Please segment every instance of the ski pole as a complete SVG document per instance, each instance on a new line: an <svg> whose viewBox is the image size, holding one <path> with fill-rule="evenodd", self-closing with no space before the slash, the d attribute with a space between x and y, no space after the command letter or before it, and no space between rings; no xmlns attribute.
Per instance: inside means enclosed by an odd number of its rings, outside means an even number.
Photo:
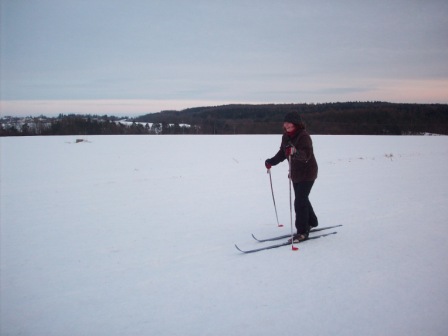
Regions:
<svg viewBox="0 0 448 336"><path fill-rule="evenodd" d="M291 156L290 154L288 158L289 164L289 187L290 207L290 213L291 233L291 244L293 252L298 250L298 247L294 246L294 240L293 225L292 206L292 186L291 167Z"/></svg>
<svg viewBox="0 0 448 336"><path fill-rule="evenodd" d="M280 224L278 218L278 214L277 210L276 205L274 194L272 181L271 172L269 168L267 171L268 175L269 174L271 190L273 202L276 216L276 220L277 220L278 227L283 227L283 224Z"/></svg>

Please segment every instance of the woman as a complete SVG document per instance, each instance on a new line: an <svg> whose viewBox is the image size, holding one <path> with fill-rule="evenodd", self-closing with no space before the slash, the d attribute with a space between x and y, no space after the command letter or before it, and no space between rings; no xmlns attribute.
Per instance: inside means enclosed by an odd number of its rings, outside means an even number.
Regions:
<svg viewBox="0 0 448 336"><path fill-rule="evenodd" d="M317 163L314 155L312 141L298 112L291 112L285 115L283 127L285 131L282 137L281 145L279 150L275 156L265 161L265 165L268 170L286 159L291 160L291 166L290 177L293 184L295 196L294 207L296 215L295 225L298 232L293 237L293 242L298 243L308 238L310 228L318 226L318 220L309 199L310 192L317 177L318 169Z"/></svg>

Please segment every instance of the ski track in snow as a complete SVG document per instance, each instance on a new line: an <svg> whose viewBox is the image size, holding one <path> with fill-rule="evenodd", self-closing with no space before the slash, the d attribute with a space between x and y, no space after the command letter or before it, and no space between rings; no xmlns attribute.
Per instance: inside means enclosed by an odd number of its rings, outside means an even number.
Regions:
<svg viewBox="0 0 448 336"><path fill-rule="evenodd" d="M249 136L88 136L85 142L75 143L76 137L35 137L1 138L1 322L1 335L270 335L448 335L448 270L446 266L448 251L447 207L448 201L448 138L443 136L312 136L320 174L310 197L322 226L343 224L336 234L301 245L295 253L288 246L244 256L233 247L235 242L242 248L253 248L267 244L254 241L251 236L267 237L290 233L288 172L286 162L272 168L272 177L281 228L277 226L264 160L274 155L280 145L281 135L253 135Z"/></svg>

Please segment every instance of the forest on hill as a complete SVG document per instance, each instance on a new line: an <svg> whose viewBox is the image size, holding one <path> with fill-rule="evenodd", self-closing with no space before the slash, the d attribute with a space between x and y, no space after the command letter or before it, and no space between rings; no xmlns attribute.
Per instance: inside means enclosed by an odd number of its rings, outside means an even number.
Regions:
<svg viewBox="0 0 448 336"><path fill-rule="evenodd" d="M299 111L310 134L353 135L405 135L430 133L448 135L448 104L402 104L382 102L347 102L345 103L299 104L263 104L259 105L239 104L191 108L179 111L166 111L148 114L134 118L119 118L114 116L82 115L73 114L69 115L60 114L57 118L37 117L19 118L1 117L0 136L64 135L148 134L281 134L284 115L292 111Z"/></svg>
<svg viewBox="0 0 448 336"><path fill-rule="evenodd" d="M385 134L390 135L417 134L425 133L448 134L448 104L403 104L380 102L347 102L345 103L300 104L228 105L192 108L179 111L164 111L135 118L135 121L157 123L164 125L178 125L187 124L191 126L189 130L181 130L185 132L207 134L276 134L281 132L283 118L286 113L292 111L299 111L311 134L354 134L377 135Z"/></svg>

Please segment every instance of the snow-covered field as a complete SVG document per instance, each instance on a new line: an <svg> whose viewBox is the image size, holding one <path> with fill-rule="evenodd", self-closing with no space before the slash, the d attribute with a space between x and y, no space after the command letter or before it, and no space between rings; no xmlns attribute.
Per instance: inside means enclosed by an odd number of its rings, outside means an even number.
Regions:
<svg viewBox="0 0 448 336"><path fill-rule="evenodd" d="M299 245L299 252L285 247L244 256L235 249L234 242L245 249L264 245L253 241L251 233L264 237L290 233L287 163L272 168L272 175L279 217L285 228L277 228L268 177L263 162L277 151L281 135L254 136L90 136L87 142L75 143L76 137L39 137L1 138L1 335L75 336L152 335L257 335L448 335L448 136L396 137L350 136L313 136L315 151L319 166L319 177L310 196L322 226L342 224L337 234Z"/></svg>

